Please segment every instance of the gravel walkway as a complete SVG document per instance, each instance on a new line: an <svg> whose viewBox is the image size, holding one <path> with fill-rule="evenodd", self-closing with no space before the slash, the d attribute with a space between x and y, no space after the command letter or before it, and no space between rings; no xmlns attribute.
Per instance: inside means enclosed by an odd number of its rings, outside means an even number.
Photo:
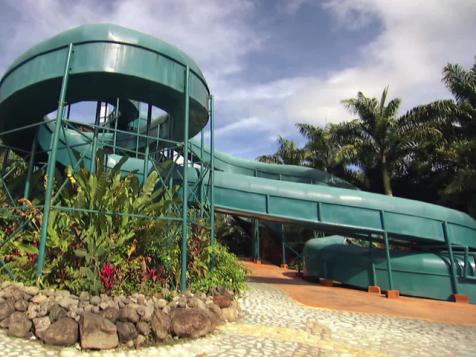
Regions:
<svg viewBox="0 0 476 357"><path fill-rule="evenodd" d="M128 351L82 352L75 348L57 349L45 346L37 342L11 338L0 332L0 351L3 356L131 356L307 356L476 356L476 327L452 325L390 317L382 315L344 312L308 307L295 302L280 290L268 284L249 283L249 289L240 300L244 317L235 323L227 324L210 336L200 339L167 346L160 346Z"/></svg>

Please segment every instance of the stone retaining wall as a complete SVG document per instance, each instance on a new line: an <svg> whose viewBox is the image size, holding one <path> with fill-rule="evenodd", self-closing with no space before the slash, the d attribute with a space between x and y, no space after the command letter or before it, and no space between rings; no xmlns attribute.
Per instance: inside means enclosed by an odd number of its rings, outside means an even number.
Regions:
<svg viewBox="0 0 476 357"><path fill-rule="evenodd" d="M213 331L218 324L228 321L234 321L240 317L239 306L230 293L224 289L215 289L212 295L187 293L176 296L169 302L160 294L150 297L139 294L128 296L110 296L103 294L99 296L90 296L86 291L76 296L65 290L43 290L18 283L4 282L0 286L0 328L7 329L7 335L23 338L36 338L47 344L59 346L73 345L77 343L84 349L112 349L121 344L137 348L145 345L158 344L173 338L194 338L203 336Z"/></svg>

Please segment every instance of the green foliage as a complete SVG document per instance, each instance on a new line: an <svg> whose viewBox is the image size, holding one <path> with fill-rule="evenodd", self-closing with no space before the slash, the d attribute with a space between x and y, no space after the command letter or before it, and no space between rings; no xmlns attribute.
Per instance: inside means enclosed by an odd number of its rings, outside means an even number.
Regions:
<svg viewBox="0 0 476 357"><path fill-rule="evenodd" d="M294 141L286 139L280 136L278 139L278 149L276 153L271 155L263 155L258 157L257 160L262 162L269 163L281 164L294 165L300 165L303 163L305 156L305 151L297 147L297 145Z"/></svg>
<svg viewBox="0 0 476 357"><path fill-rule="evenodd" d="M104 156L100 150L96 158L96 172L92 173L82 167L78 173L73 173L68 168L67 173L70 184L61 195L63 209L51 211L48 232L47 264L44 269L44 278L50 284L69 289L74 292L85 290L95 293L103 291L103 285L99 278L101 269L107 262L118 269L115 290L127 292L140 289L147 277L147 271L163 265L161 261L150 254L173 244L164 240L169 239L175 242L176 238L164 233L170 231L171 221L161 219L170 212L174 201L165 194L163 189L156 189L159 174L152 172L142 186L134 173L122 178L119 170L127 158L123 158L111 171L103 168Z"/></svg>
<svg viewBox="0 0 476 357"><path fill-rule="evenodd" d="M249 272L242 264L235 255L228 251L226 247L219 243L216 243L213 247L209 247L206 251L206 255L214 254L215 264L214 268L202 277L198 279L193 280L190 285L192 290L196 290L206 292L215 287L224 287L237 293L243 291L245 287L246 276Z"/></svg>
<svg viewBox="0 0 476 357"><path fill-rule="evenodd" d="M476 61L468 71L457 64L448 64L443 70L443 82L454 97L454 100L440 100L424 105L418 106L411 111L411 115L419 120L423 121L445 133L444 137L437 141L427 144L428 150L419 153L421 161L425 160L431 164L419 168L419 174L438 178L439 182L437 189L443 203L449 204L456 208L466 210L476 218L476 87Z"/></svg>

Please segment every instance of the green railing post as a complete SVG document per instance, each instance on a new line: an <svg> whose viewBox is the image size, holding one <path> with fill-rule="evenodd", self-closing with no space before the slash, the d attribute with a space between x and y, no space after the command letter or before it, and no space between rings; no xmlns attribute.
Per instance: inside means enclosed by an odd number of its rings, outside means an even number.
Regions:
<svg viewBox="0 0 476 357"><path fill-rule="evenodd" d="M190 70L189 66L186 66L185 71L184 96L184 136L183 159L183 187L182 222L181 252L181 290L185 291L187 287L187 251L188 229L188 161L189 131L189 84Z"/></svg>
<svg viewBox="0 0 476 357"><path fill-rule="evenodd" d="M373 238L372 234L369 234L369 257L370 261L371 273L372 278L371 285L376 286L377 284L377 279L375 267L373 252Z"/></svg>
<svg viewBox="0 0 476 357"><path fill-rule="evenodd" d="M281 224L281 231L280 229L281 236L281 240L282 258L282 265L285 266L286 266L287 262L286 264L286 244L284 224Z"/></svg>
<svg viewBox="0 0 476 357"><path fill-rule="evenodd" d="M215 218L214 195L214 162L215 158L214 151L214 99L212 94L210 97L210 157L211 155L210 162L210 216L210 241L212 248L215 244ZM214 255L212 252L211 259L211 268L214 269L215 259Z"/></svg>
<svg viewBox="0 0 476 357"><path fill-rule="evenodd" d="M96 169L96 161L95 163L97 147L98 133L98 127L100 123L100 114L102 103L103 102L98 101L96 107L96 111L95 124L92 143L91 150L91 156L90 171L91 173L95 173Z"/></svg>
<svg viewBox="0 0 476 357"><path fill-rule="evenodd" d="M385 247L386 261L388 277L389 290L393 290L394 285L393 282L393 278L391 260L391 259L388 236L385 226L384 216L383 211L380 211L381 227L382 225L384 242Z"/></svg>
<svg viewBox="0 0 476 357"><path fill-rule="evenodd" d="M450 269L451 279L453 294L458 294L458 287L456 273L455 268L455 264L452 246L451 239L448 232L447 223L445 220L442 225L443 225L443 230L445 241L446 242L450 260Z"/></svg>
<svg viewBox="0 0 476 357"><path fill-rule="evenodd" d="M139 146L139 140L141 120L140 103L141 102L137 102L138 114L139 114L138 117L136 121L137 125L136 134L136 158L138 158Z"/></svg>
<svg viewBox="0 0 476 357"><path fill-rule="evenodd" d="M143 178L144 184L147 178L147 177L149 153L149 133L151 125L152 109L152 105L148 104L147 120L146 129L146 142L144 158L144 163Z"/></svg>
<svg viewBox="0 0 476 357"><path fill-rule="evenodd" d="M119 98L116 99L115 117L114 130L113 137L114 135L113 146L113 153L116 154L117 138L117 133L119 114Z"/></svg>
<svg viewBox="0 0 476 357"><path fill-rule="evenodd" d="M24 197L25 199L29 199L30 194L31 190L31 181L34 167L34 163L37 147L37 138L38 130L36 130L33 140L30 155L27 173L24 190Z"/></svg>
<svg viewBox="0 0 476 357"><path fill-rule="evenodd" d="M253 259L256 261L260 261L260 238L259 225L259 221L256 217L252 219L253 239Z"/></svg>
<svg viewBox="0 0 476 357"><path fill-rule="evenodd" d="M57 115L55 122L55 127L51 141L47 169L47 181L44 206L43 211L43 218L41 227L38 258L36 266L36 278L38 279L41 275L45 260L45 252L50 210L51 208L51 199L53 188L57 150L59 135L62 124L67 89L70 69L70 65L73 49L73 44L69 43L64 72L61 88L58 106Z"/></svg>
<svg viewBox="0 0 476 357"><path fill-rule="evenodd" d="M200 218L203 218L204 214L204 181L205 181L203 176L204 168L204 159L203 155L204 145L204 132L203 127L200 132L200 162L201 160L200 167L200 176L201 180L200 185Z"/></svg>

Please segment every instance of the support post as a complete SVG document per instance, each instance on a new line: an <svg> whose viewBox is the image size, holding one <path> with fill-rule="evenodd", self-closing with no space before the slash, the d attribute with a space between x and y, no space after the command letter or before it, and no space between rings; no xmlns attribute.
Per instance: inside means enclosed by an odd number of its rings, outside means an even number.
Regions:
<svg viewBox="0 0 476 357"><path fill-rule="evenodd" d="M43 218L41 227L38 258L36 268L36 278L39 279L45 262L45 252L48 227L49 215L51 207L51 199L53 188L55 169L56 157L60 130L62 123L70 69L70 65L73 49L73 44L69 43L68 49L62 82L54 131L51 139L50 150L47 167L47 181L44 206L43 211Z"/></svg>
<svg viewBox="0 0 476 357"><path fill-rule="evenodd" d="M116 154L117 138L117 133L119 114L119 98L117 98L116 101L115 115L114 132L113 137L114 135L113 148L113 153Z"/></svg>
<svg viewBox="0 0 476 357"><path fill-rule="evenodd" d="M445 241L446 242L450 260L450 267L451 281L453 294L458 294L458 288L456 274L455 268L455 264L453 252L451 241L451 239L448 233L447 222L445 222L447 221L443 222L443 230Z"/></svg>
<svg viewBox="0 0 476 357"><path fill-rule="evenodd" d="M282 261L281 265L283 268L287 268L286 251L286 240L285 233L284 224L281 224L280 235L281 233L281 243L282 257Z"/></svg>
<svg viewBox="0 0 476 357"><path fill-rule="evenodd" d="M149 133L151 125L152 109L152 105L148 104L147 120L146 129L146 142L144 158L143 183L144 182L145 184L146 178L147 180L149 153Z"/></svg>
<svg viewBox="0 0 476 357"><path fill-rule="evenodd" d="M183 177L182 220L181 254L181 291L185 291L187 287L187 251L188 229L188 167L189 121L189 86L190 68L186 65L185 72L184 95L184 136L183 159Z"/></svg>
<svg viewBox="0 0 476 357"><path fill-rule="evenodd" d="M389 290L393 290L393 278L391 260L391 259L388 236L385 226L384 216L383 211L380 211L381 224L383 231L383 235L385 248L386 260L387 269L388 277Z"/></svg>
<svg viewBox="0 0 476 357"><path fill-rule="evenodd" d="M34 163L37 147L37 141L38 129L35 133L32 144L29 161L26 180L25 182L24 193L24 198L28 200L30 195L31 189L31 181L34 167Z"/></svg>
<svg viewBox="0 0 476 357"><path fill-rule="evenodd" d="M253 231L253 258L256 263L259 264L261 263L260 252L260 236L259 225L259 221L256 217L252 219Z"/></svg>
<svg viewBox="0 0 476 357"><path fill-rule="evenodd" d="M381 291L380 287L378 286L376 272L374 260L373 249L373 237L371 233L369 235L369 260L371 272L371 279L370 283L368 287L368 292L371 293L375 293L380 295Z"/></svg>
<svg viewBox="0 0 476 357"><path fill-rule="evenodd" d="M213 95L210 95L210 157L210 170L209 174L210 182L210 243L212 247L215 245L215 217L214 194L214 162L215 158L214 151L214 100ZM214 268L215 260L214 254L212 253L210 262L212 270Z"/></svg>
<svg viewBox="0 0 476 357"><path fill-rule="evenodd" d="M201 180L200 185L200 218L203 218L204 214L204 181L205 181L203 176L204 170L204 159L203 155L204 145L204 129L202 128L200 132L200 176Z"/></svg>
<svg viewBox="0 0 476 357"><path fill-rule="evenodd" d="M95 174L96 168L96 161L95 163L97 147L98 133L98 127L100 123L100 114L102 103L103 102L98 101L97 103L96 110L95 125L94 129L92 145L91 154L90 172Z"/></svg>

